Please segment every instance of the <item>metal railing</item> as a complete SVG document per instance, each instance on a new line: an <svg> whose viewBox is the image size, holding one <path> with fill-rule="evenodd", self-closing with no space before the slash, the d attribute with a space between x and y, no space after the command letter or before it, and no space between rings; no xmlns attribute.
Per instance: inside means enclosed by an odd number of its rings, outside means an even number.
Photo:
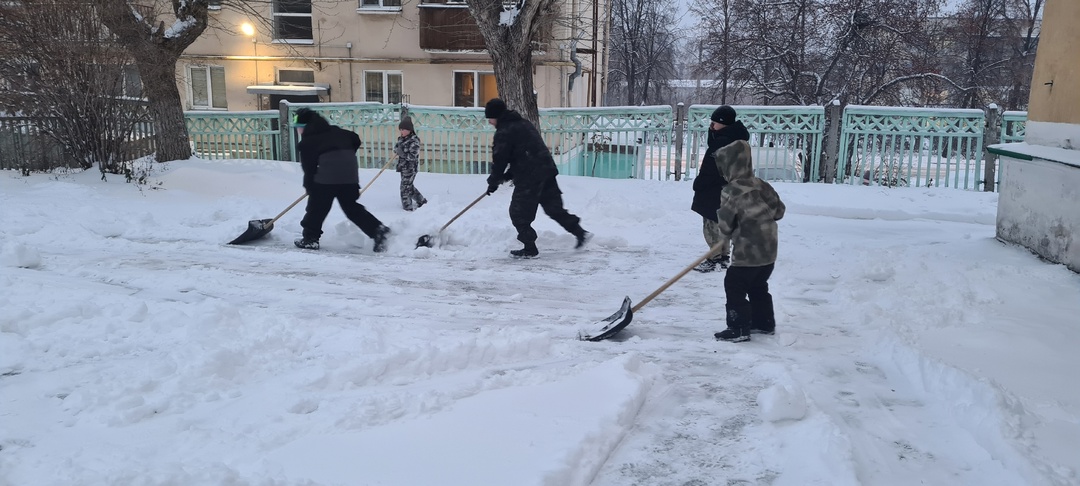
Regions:
<svg viewBox="0 0 1080 486"><path fill-rule="evenodd" d="M796 182L833 182L870 185L944 186L968 189L994 189L983 180L996 178L996 161L982 152L987 143L1022 141L1027 113L990 111L829 105L821 106L735 106L739 119L748 127L757 176L770 180ZM185 116L194 155L207 159L251 159L296 160L295 131L288 122L299 108L308 107L324 115L330 122L359 134L364 144L358 154L361 168L379 168L391 157L401 115L409 114L422 141L421 171L458 174L487 174L490 164L490 148L494 130L484 119L482 109L371 103L283 104L280 109L254 112L186 112ZM695 178L704 157L710 115L717 105L692 105L683 117L681 104L676 111L668 106L540 109L541 131L562 174L610 178L684 180ZM32 119L0 116L0 168L55 166L64 156L59 145L39 132ZM148 130L139 140L151 140Z"/></svg>
<svg viewBox="0 0 1080 486"><path fill-rule="evenodd" d="M984 111L964 109L929 109L861 106L847 106L844 111L840 141L837 180L842 183L872 185L901 186L943 186L968 189L981 189L982 180Z"/></svg>

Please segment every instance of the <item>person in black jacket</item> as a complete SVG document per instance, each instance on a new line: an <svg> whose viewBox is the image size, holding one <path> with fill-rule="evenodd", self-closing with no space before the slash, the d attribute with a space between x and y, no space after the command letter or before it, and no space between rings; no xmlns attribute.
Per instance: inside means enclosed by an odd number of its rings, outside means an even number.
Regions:
<svg viewBox="0 0 1080 486"><path fill-rule="evenodd" d="M713 158L714 153L721 148L738 140L749 141L749 133L743 123L736 120L736 112L731 106L722 105L711 114L711 120L708 136L708 148L700 165L699 173L693 182L694 195L691 209L703 217L703 232L706 243L711 248L719 244L721 248L693 269L700 272L713 272L718 265L725 270L730 263L730 240L720 230L717 224L717 212L721 204L721 193L727 181L718 169Z"/></svg>
<svg viewBox="0 0 1080 486"><path fill-rule="evenodd" d="M530 224L535 220L538 206L543 208L545 213L578 239L575 248L581 249L592 236L580 226L580 218L568 212L563 206L561 192L556 181L558 170L550 152L537 129L516 111L508 110L506 105L500 98L493 98L485 105L485 116L496 131L493 140L492 165L488 183L487 194L494 193L503 182L513 180L514 190L509 209L510 220L518 233L517 239L525 245L522 249L510 251L511 256L517 258L532 258L538 255L536 244L537 234Z"/></svg>
<svg viewBox="0 0 1080 486"><path fill-rule="evenodd" d="M295 125L301 138L298 147L301 166L304 174L303 185L308 195L306 213L301 222L303 237L293 242L298 248L318 250L323 223L336 199L348 219L358 226L367 236L373 239L375 252L385 251L387 235L391 231L358 202L360 188L356 152L362 144L359 136L355 133L330 124L324 117L305 107L297 111Z"/></svg>

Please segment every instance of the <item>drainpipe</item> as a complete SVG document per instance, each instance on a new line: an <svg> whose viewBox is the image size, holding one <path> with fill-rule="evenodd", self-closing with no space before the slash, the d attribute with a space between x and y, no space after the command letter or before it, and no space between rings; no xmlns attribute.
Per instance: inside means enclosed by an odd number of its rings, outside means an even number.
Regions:
<svg viewBox="0 0 1080 486"><path fill-rule="evenodd" d="M571 92L574 86L574 82L576 78L581 76L582 72L582 64L577 56L576 51L577 39L575 38L570 45L570 59L573 63L576 69L569 75L567 93Z"/></svg>
<svg viewBox="0 0 1080 486"><path fill-rule="evenodd" d="M350 61L353 59L352 52L352 48L353 46L351 42L347 42L346 45L347 50L347 54L350 60L348 64L349 74L350 98L349 99L350 102L355 101L354 91L353 72L353 62Z"/></svg>

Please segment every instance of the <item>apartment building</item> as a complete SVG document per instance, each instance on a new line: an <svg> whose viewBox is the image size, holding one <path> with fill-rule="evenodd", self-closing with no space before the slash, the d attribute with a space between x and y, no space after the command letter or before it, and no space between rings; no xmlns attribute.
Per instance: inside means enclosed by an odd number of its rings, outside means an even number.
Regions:
<svg viewBox="0 0 1080 486"><path fill-rule="evenodd" d="M251 3L264 11L245 14L211 2L210 26L185 52L178 63L179 83L186 110L227 110L238 111L276 108L281 100L293 102L404 102L417 105L475 107L498 95L491 63L478 29L464 2L448 0L276 0ZM580 107L601 105L605 82L607 18L606 0L559 0L559 14L547 25L535 55L534 82L539 107Z"/></svg>

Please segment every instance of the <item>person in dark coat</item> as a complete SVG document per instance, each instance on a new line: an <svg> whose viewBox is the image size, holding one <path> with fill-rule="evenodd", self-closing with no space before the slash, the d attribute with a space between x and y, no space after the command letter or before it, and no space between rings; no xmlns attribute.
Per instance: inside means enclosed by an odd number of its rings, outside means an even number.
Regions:
<svg viewBox="0 0 1080 486"><path fill-rule="evenodd" d="M295 125L301 138L298 147L301 166L304 174L303 185L308 195L306 213L301 222L303 237L293 242L297 247L305 249L318 249L324 221L330 210L335 199L347 217L374 241L374 252L385 251L387 237L390 230L358 202L360 188L356 153L362 144L359 136L355 133L330 124L324 117L306 107L297 111Z"/></svg>
<svg viewBox="0 0 1080 486"><path fill-rule="evenodd" d="M721 233L733 241L733 258L724 280L726 300L726 329L713 335L719 340L738 342L750 340L750 333L774 334L776 326L772 296L769 291L768 280L773 272L778 253L778 221L785 215L786 207L775 190L769 183L754 176L750 145L744 141L736 141L715 152L715 163L727 177L729 182L722 191L722 201L717 214L718 226Z"/></svg>
<svg viewBox="0 0 1080 486"><path fill-rule="evenodd" d="M749 133L743 123L736 120L736 112L731 106L723 105L712 112L708 138L708 148L700 165L699 173L693 182L694 195L691 209L703 217L703 232L706 243L711 248L719 244L721 248L693 269L700 272L710 272L715 270L718 265L722 268L727 268L730 262L729 251L730 242L718 231L716 212L721 206L721 192L728 181L717 168L713 156L717 150L737 140L749 141Z"/></svg>
<svg viewBox="0 0 1080 486"><path fill-rule="evenodd" d="M575 248L581 249L592 235L581 227L580 218L570 213L564 208L561 193L556 180L558 171L551 153L534 125L515 111L508 109L506 104L499 98L493 98L485 105L485 116L496 131L493 140L491 172L487 180L488 185L487 194L493 194L503 182L513 180L514 190L509 209L510 220L518 233L517 239L525 245L522 249L509 252L516 258L532 258L538 255L536 244L537 234L530 224L535 220L538 205L543 211L577 239Z"/></svg>
<svg viewBox="0 0 1080 486"><path fill-rule="evenodd" d="M399 123L400 136L394 144L393 149L398 158L396 169L401 175L400 192L400 198L403 209L407 211L414 211L428 202L414 185L419 166L419 154L421 146L420 140L414 129L411 117L406 116Z"/></svg>

